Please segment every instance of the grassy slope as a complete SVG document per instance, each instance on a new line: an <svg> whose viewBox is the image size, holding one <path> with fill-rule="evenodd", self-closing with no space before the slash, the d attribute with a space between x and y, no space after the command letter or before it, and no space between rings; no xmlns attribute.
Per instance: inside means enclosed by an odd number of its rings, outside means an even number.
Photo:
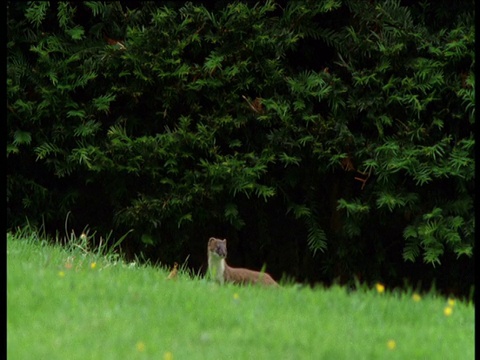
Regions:
<svg viewBox="0 0 480 360"><path fill-rule="evenodd" d="M36 245L29 241L14 240L7 235L7 357L14 359L263 359L474 359L474 305L456 302L450 316L444 316L446 299L428 294L416 303L409 294L376 293L375 289L348 293L343 288L313 289L290 286L274 289L251 287L219 286L181 274L177 280L166 280L167 272L159 268L131 266L77 251L72 253L59 248ZM396 343L392 350L387 345L390 339Z"/></svg>

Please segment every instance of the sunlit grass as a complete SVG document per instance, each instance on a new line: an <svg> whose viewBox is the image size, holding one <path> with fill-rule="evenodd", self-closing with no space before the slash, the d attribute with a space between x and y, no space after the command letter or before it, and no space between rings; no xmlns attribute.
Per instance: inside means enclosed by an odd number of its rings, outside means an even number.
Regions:
<svg viewBox="0 0 480 360"><path fill-rule="evenodd" d="M16 239L7 235L7 358L18 359L270 359L474 359L474 304L448 299L432 294L417 294L413 292L391 292L386 284L376 284L372 288L360 287L353 292L339 286L315 289L290 285L275 289L256 287L221 286L187 274L180 270L175 278L169 279L170 266L163 268L125 263L113 256L105 256L76 247L66 248L47 246L37 239Z"/></svg>

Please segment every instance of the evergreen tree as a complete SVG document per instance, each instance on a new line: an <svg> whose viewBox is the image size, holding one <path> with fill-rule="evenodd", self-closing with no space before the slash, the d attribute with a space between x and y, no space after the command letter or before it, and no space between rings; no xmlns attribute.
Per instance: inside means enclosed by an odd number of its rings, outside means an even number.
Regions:
<svg viewBox="0 0 480 360"><path fill-rule="evenodd" d="M80 229L88 225L101 233L113 229L118 238L131 229L123 248L167 261L191 255L191 265L198 268L204 260L205 239L212 235L232 238L231 246L250 252L243 260L261 264L265 259L275 276L283 271L304 280L352 279L354 274L368 280L384 278L401 283L409 262L430 264L436 277L443 259L456 256L451 266L456 269L472 256L474 240L474 141L475 89L474 16L473 1L445 1L409 3L392 0L373 2L360 0L269 2L206 1L202 3L178 2L58 2L7 2L7 207L10 229L28 222L58 232L68 217L71 226ZM453 282L463 278L448 267Z"/></svg>

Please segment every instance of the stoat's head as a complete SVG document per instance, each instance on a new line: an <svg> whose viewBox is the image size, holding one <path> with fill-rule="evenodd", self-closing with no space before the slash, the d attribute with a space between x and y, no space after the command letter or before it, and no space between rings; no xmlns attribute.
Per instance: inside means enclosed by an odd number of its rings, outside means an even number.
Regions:
<svg viewBox="0 0 480 360"><path fill-rule="evenodd" d="M208 251L210 255L224 259L227 257L227 252L226 239L223 239L223 240L211 237L208 242Z"/></svg>

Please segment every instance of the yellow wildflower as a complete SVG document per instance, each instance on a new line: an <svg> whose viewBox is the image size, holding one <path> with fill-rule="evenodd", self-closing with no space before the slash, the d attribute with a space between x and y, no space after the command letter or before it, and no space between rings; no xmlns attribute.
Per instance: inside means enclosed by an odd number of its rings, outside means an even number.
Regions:
<svg viewBox="0 0 480 360"><path fill-rule="evenodd" d="M385 290L385 286L383 284L379 283L376 284L376 289L378 293L383 293Z"/></svg>
<svg viewBox="0 0 480 360"><path fill-rule="evenodd" d="M395 349L396 348L396 344L395 340L390 339L390 340L387 341L387 347L391 350Z"/></svg>
<svg viewBox="0 0 480 360"><path fill-rule="evenodd" d="M449 316L451 315L453 311L452 307L448 306L444 308L444 314L445 316Z"/></svg>
<svg viewBox="0 0 480 360"><path fill-rule="evenodd" d="M61 277L64 277L65 276L65 272L61 271L57 274Z"/></svg>
<svg viewBox="0 0 480 360"><path fill-rule="evenodd" d="M91 269L95 269L96 267L96 262L92 262L90 265Z"/></svg>
<svg viewBox="0 0 480 360"><path fill-rule="evenodd" d="M448 306L453 307L455 304L455 299L449 298L447 302L448 304Z"/></svg>
<svg viewBox="0 0 480 360"><path fill-rule="evenodd" d="M238 300L239 298L239 294L238 293L234 293L233 298L235 299L233 300Z"/></svg>
<svg viewBox="0 0 480 360"><path fill-rule="evenodd" d="M413 301L418 302L421 300L421 296L418 294L416 293L415 292L412 296Z"/></svg>
<svg viewBox="0 0 480 360"><path fill-rule="evenodd" d="M141 341L139 341L138 343L137 341L136 347L137 351L142 352L146 351L145 350L145 343Z"/></svg>
<svg viewBox="0 0 480 360"><path fill-rule="evenodd" d="M166 360L173 360L173 355L170 351L166 351L168 352L164 353L163 359Z"/></svg>

